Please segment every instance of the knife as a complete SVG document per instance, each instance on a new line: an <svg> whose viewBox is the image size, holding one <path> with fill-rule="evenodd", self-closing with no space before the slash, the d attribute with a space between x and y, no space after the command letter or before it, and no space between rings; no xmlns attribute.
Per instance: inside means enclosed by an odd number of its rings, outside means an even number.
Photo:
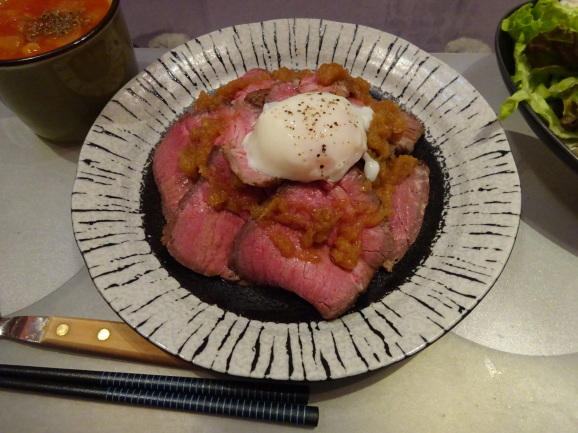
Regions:
<svg viewBox="0 0 578 433"><path fill-rule="evenodd" d="M19 316L10 318L0 318L0 338L7 338L13 340L73 351L95 354L130 360L183 368L192 368L193 364L183 360L156 346L140 335L124 322L120 322L53 316Z"/></svg>

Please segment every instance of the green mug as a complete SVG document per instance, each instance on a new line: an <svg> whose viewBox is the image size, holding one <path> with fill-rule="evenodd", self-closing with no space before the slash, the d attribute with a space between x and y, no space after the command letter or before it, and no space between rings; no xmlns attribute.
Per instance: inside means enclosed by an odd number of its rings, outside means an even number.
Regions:
<svg viewBox="0 0 578 433"><path fill-rule="evenodd" d="M138 72L135 54L130 36L119 4L121 0L111 0L110 8L105 16L93 29L77 40L54 50L41 54L25 58L8 60L0 60L0 100L20 119L39 136L51 141L62 142L82 142L102 109L117 91Z"/></svg>

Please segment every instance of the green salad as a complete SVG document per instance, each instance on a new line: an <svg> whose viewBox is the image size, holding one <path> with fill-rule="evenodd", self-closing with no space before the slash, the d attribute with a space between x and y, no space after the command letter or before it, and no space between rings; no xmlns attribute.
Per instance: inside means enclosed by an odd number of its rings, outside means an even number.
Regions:
<svg viewBox="0 0 578 433"><path fill-rule="evenodd" d="M524 5L503 21L501 28L511 36L515 43L514 51L515 73L512 78L519 89L504 102L500 109L499 119L503 120L514 112L520 102L525 101L538 114L544 118L552 132L562 139L573 152L578 154L578 8L557 0L539 0L534 3Z"/></svg>

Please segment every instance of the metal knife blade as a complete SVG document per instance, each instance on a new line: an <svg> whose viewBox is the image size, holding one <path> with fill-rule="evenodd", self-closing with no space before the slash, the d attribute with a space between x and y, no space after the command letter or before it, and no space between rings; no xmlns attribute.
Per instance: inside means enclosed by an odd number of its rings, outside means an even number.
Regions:
<svg viewBox="0 0 578 433"><path fill-rule="evenodd" d="M18 341L67 350L101 355L130 360L183 368L193 368L193 364L183 360L158 347L144 338L124 322L118 322L86 319L54 316L19 316L10 318L0 318L0 337Z"/></svg>

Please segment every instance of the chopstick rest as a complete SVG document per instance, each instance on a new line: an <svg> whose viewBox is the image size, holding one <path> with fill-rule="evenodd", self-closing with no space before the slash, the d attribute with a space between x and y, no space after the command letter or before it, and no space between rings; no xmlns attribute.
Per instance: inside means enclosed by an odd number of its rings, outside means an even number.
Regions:
<svg viewBox="0 0 578 433"><path fill-rule="evenodd" d="M126 373L101 372L7 365L0 365L0 388L5 388L108 402L226 416L278 423L317 427L320 410L316 407L303 404L302 386L251 383L239 381L224 381L173 376L145 375ZM287 401L290 394L289 400L299 400L301 403ZM282 392L274 389L282 387ZM241 391L240 386L246 387Z"/></svg>

